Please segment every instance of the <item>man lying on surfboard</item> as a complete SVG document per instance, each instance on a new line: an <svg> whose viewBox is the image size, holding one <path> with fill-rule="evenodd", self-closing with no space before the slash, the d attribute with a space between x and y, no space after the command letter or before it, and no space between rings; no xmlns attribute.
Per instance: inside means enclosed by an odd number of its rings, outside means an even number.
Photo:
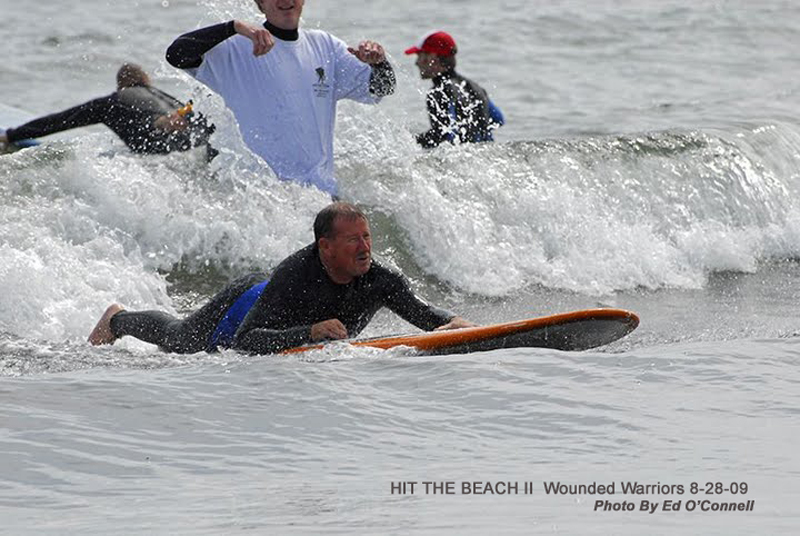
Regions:
<svg viewBox="0 0 800 536"><path fill-rule="evenodd" d="M71 129L100 123L104 124L118 135L131 151L142 154L163 154L175 151L185 151L194 147L205 145L209 161L218 152L209 146L208 140L214 129L201 114L192 112L191 104L185 104L152 86L148 74L138 65L126 63L117 72L117 91L107 96L98 98L66 110L36 119L14 128L8 128L4 134L0 134L0 143L11 143L44 136Z"/></svg>
<svg viewBox="0 0 800 536"><path fill-rule="evenodd" d="M249 275L234 281L198 310L182 320L160 311L129 312L116 304L109 306L88 338L92 345L111 344L122 336L129 335L175 353L190 353L230 348L254 354L268 354L314 342L352 337L360 333L380 308L387 307L407 321L424 330L463 328L476 325L459 316L427 304L413 293L405 277L388 269L372 259L370 229L366 215L353 204L336 202L319 211L314 222L315 242L293 254L279 264L269 280L262 274Z"/></svg>

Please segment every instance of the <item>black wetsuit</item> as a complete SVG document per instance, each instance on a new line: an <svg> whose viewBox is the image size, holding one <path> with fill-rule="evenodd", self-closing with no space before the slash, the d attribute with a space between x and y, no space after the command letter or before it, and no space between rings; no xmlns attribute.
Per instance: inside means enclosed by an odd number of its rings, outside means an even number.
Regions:
<svg viewBox="0 0 800 536"><path fill-rule="evenodd" d="M150 86L137 86L122 89L105 97L98 98L64 111L36 119L18 127L6 130L6 134L10 142L39 137L75 128L101 123L114 131L133 152L145 154L162 154L174 151L184 151L197 146L208 143L208 138L214 129L200 113L191 113L185 117L189 122L189 128L173 132L167 132L155 127L154 122L158 117L171 114L185 105L170 95Z"/></svg>
<svg viewBox="0 0 800 536"><path fill-rule="evenodd" d="M374 261L369 271L348 284L336 284L328 276L320 260L317 247L312 244L288 257L278 266L257 300L241 323L230 346L235 349L255 354L269 354L311 342L311 326L316 323L335 318L344 324L350 337L356 337L380 308L387 307L409 322L424 330L431 330L449 322L455 315L447 311L430 306L414 294L405 278ZM267 278L263 274L254 274L237 280L212 298L210 302L184 320L177 319L165 313L156 311L134 312L122 311L111 319L111 331L117 337L128 335L158 345L166 351L185 353L214 350L212 335L228 310L247 290Z"/></svg>
<svg viewBox="0 0 800 536"><path fill-rule="evenodd" d="M204 351L214 351L216 348L211 339L213 333L227 312L240 296L253 286L265 280L266 274L250 274L234 281L199 309L182 320L161 311L122 311L113 316L110 323L111 331L117 338L128 335L159 346L162 350L175 353L194 353Z"/></svg>
<svg viewBox="0 0 800 536"><path fill-rule="evenodd" d="M490 109L491 105L486 91L482 87L452 70L433 78L433 87L427 94L427 106L431 127L428 131L417 135L417 142L422 146L428 148L435 147L445 141L465 143L493 141L492 129L498 125L493 121Z"/></svg>
<svg viewBox="0 0 800 536"><path fill-rule="evenodd" d="M204 54L220 43L236 34L234 27L234 21L228 21L186 33L178 37L168 48L166 54L166 59L172 66L182 69L191 69L200 67L202 63ZM377 64L372 65L369 90L373 95L381 97L391 95L394 91L396 84L396 77L391 65L387 60ZM296 41L299 37L298 29L288 30L279 28L266 21L262 24L273 36L284 41Z"/></svg>

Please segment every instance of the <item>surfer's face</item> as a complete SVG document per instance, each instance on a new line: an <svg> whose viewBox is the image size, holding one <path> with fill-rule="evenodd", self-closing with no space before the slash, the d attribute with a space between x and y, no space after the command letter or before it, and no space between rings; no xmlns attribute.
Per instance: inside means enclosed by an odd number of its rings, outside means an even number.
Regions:
<svg viewBox="0 0 800 536"><path fill-rule="evenodd" d="M440 74L442 69L439 61L439 57L435 54L423 52L419 52L415 63L420 71L420 75L422 79L430 79Z"/></svg>
<svg viewBox="0 0 800 536"><path fill-rule="evenodd" d="M338 283L346 283L356 277L363 275L371 268L371 236L368 222L364 219L359 217L353 219L338 217L334 223L334 237L329 239L325 238L320 240L320 250L323 256L323 261L332 279Z"/></svg>
<svg viewBox="0 0 800 536"><path fill-rule="evenodd" d="M255 0L258 6L269 22L279 28L287 30L293 30L298 28L301 15L304 4L304 0Z"/></svg>

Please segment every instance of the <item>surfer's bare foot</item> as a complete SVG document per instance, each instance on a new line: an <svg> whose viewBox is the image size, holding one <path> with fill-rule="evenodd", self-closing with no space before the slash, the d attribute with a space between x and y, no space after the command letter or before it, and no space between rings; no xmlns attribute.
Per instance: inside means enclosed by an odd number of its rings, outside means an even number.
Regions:
<svg viewBox="0 0 800 536"><path fill-rule="evenodd" d="M119 312L124 310L124 308L117 304L111 304L106 310L92 331L88 338L88 342L94 346L110 344L114 343L117 337L114 336L111 330L110 323L112 317Z"/></svg>

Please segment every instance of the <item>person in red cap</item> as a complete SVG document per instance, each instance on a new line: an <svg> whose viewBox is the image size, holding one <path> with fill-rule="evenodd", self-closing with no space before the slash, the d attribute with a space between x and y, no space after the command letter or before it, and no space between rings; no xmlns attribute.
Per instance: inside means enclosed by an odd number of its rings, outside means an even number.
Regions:
<svg viewBox="0 0 800 536"><path fill-rule="evenodd" d="M453 37L444 31L437 31L424 36L419 44L406 50L405 54L417 54L416 64L420 71L421 78L433 80L433 87L427 94L427 108L431 126L429 130L416 136L417 141L422 147L433 148L446 141L453 143L467 143L493 141L492 130L504 124L503 115L489 98L487 93L482 87L455 71L457 47Z"/></svg>

